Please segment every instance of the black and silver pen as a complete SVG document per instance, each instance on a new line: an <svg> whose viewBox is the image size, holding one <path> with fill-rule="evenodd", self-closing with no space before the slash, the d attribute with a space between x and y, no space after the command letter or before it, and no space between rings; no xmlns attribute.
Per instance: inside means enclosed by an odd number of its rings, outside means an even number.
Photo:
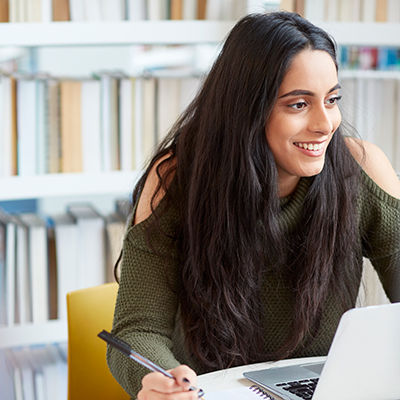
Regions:
<svg viewBox="0 0 400 400"><path fill-rule="evenodd" d="M153 372L159 372L168 378L175 379L175 377L171 374L159 366L133 350L130 348L129 344L116 336L104 330L97 335L111 345L124 354L147 368ZM204 392L200 389L198 393L198 397L202 399ZM198 390L194 387L190 387L189 390Z"/></svg>

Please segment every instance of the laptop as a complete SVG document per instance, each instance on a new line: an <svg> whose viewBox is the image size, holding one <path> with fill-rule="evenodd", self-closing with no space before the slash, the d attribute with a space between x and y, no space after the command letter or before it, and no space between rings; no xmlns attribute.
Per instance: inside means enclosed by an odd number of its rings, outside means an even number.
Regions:
<svg viewBox="0 0 400 400"><path fill-rule="evenodd" d="M244 373L244 377L265 388L270 392L285 400L357 400L400 400L400 303L390 304L351 309L342 316L325 362L308 363L284 367L277 367Z"/></svg>

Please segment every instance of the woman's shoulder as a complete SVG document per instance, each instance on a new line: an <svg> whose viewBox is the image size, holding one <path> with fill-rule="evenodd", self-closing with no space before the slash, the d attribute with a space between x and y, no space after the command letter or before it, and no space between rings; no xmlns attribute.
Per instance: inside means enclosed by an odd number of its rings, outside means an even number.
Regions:
<svg viewBox="0 0 400 400"><path fill-rule="evenodd" d="M165 195L165 186L162 185L158 190L158 187L160 182L160 178L166 178L166 185L170 185L173 176L167 172L176 165L175 157L174 159L168 154L158 160L151 169L148 174L137 205L134 220L134 225L135 225L145 220L149 217Z"/></svg>
<svg viewBox="0 0 400 400"><path fill-rule="evenodd" d="M347 137L345 141L350 151L357 162L358 162L365 172L373 181L377 185L387 193L395 198L400 199L400 181L390 162L387 157L381 149L375 145L369 142L355 138Z"/></svg>

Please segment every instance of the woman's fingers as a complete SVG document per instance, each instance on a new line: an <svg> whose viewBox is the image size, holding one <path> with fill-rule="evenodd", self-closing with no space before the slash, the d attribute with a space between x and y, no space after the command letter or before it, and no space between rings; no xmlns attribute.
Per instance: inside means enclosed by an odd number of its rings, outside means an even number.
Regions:
<svg viewBox="0 0 400 400"><path fill-rule="evenodd" d="M191 389L196 388L197 384L197 375L192 369L185 365L181 365L176 368L172 370L168 371L175 377L176 382L182 389L183 390L187 391Z"/></svg>
<svg viewBox="0 0 400 400"><path fill-rule="evenodd" d="M197 400L199 396L199 392L196 388L197 377L194 371L185 365L182 365L174 369L168 371L173 375L175 379L169 378L158 372L148 373L142 380L142 388L138 395L138 400Z"/></svg>

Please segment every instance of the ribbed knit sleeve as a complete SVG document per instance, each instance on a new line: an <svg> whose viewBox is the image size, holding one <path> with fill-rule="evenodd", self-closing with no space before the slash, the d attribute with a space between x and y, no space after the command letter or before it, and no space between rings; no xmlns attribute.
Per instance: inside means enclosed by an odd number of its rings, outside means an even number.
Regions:
<svg viewBox="0 0 400 400"><path fill-rule="evenodd" d="M177 276L178 262L178 257L173 237L176 237L177 223L176 213L173 207L161 217L161 227L163 234L156 226L154 230L150 227L151 234L149 243L146 231L154 220L153 214L146 220L128 229L124 239L120 282L115 311L112 332L130 344L134 350L166 369L174 368L180 364L175 358L171 350L173 345L171 339L178 307L177 289L179 288L179 280ZM141 378L150 371L109 346L107 350L107 360L111 371L116 379L131 397L135 398L141 387ZM163 198L156 210L160 210L164 202Z"/></svg>
<svg viewBox="0 0 400 400"><path fill-rule="evenodd" d="M400 200L391 196L383 190L363 171L362 193L360 197L361 201L361 225L364 256L370 259L379 276L386 293L391 302L400 302Z"/></svg>

